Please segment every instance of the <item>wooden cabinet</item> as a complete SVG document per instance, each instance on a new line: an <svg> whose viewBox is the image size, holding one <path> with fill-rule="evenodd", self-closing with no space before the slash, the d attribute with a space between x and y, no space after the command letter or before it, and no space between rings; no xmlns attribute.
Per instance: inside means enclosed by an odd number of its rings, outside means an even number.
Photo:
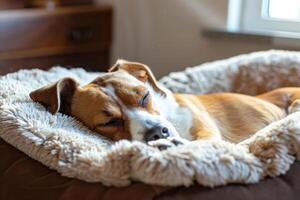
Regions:
<svg viewBox="0 0 300 200"><path fill-rule="evenodd" d="M77 6L59 7L52 10L48 10L39 8L20 9L0 11L0 74L2 74L24 68L40 68L47 69L55 65L62 65L68 67L84 67L89 70L98 71L106 70L109 65L109 53L111 44L112 26L112 7L105 5L86 5L82 6Z"/></svg>

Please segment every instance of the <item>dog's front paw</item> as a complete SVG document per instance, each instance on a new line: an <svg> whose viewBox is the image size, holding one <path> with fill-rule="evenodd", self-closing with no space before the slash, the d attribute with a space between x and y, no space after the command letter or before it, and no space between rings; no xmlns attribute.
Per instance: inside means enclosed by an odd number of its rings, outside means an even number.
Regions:
<svg viewBox="0 0 300 200"><path fill-rule="evenodd" d="M176 137L168 137L170 138L165 138L152 141L148 142L148 146L149 145L153 147L159 148L160 150L164 150L170 147L172 147L185 144L189 142L188 140L182 138Z"/></svg>
<svg viewBox="0 0 300 200"><path fill-rule="evenodd" d="M174 144L174 145L178 146L179 145L183 145L189 143L190 141L180 137L168 137L170 138L166 138Z"/></svg>
<svg viewBox="0 0 300 200"><path fill-rule="evenodd" d="M169 140L164 138L163 139L153 140L154 141L149 141L148 144L149 145L153 147L155 147L161 150L164 150L170 147L174 146L176 145Z"/></svg>

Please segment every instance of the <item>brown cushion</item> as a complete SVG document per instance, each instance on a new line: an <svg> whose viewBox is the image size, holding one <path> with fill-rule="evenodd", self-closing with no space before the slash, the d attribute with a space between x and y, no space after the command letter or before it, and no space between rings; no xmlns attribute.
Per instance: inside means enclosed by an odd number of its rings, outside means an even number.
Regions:
<svg viewBox="0 0 300 200"><path fill-rule="evenodd" d="M232 185L220 187L214 189L206 188L196 185L187 188L183 187L173 188L152 186L139 183L135 183L130 186L122 188L108 187L102 185L98 183L88 183L81 181L60 176L57 172L51 170L39 163L33 160L21 152L9 145L0 139L0 199L10 200L11 199L20 199L24 200L35 199L79 199L91 200L98 199L110 200L119 199L170 199L174 200L179 199L203 199L207 200L214 199L230 200L239 199L247 200L249 199L262 200L273 199L271 200L282 199L297 199L300 195L300 163L294 164L291 169L286 175L279 177L267 179L258 184L250 185Z"/></svg>

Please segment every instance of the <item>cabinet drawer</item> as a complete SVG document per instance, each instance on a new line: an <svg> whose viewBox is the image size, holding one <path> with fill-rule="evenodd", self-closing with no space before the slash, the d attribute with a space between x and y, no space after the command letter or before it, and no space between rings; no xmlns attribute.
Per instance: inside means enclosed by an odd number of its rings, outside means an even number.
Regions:
<svg viewBox="0 0 300 200"><path fill-rule="evenodd" d="M0 53L6 51L18 51L30 49L45 49L49 48L54 49L56 48L61 50L66 47L68 48L97 49L106 48L110 46L111 40L111 18L112 12L110 7L85 6L78 7L64 7L52 10L38 9L25 9L22 11L12 12L4 11L0 13Z"/></svg>
<svg viewBox="0 0 300 200"><path fill-rule="evenodd" d="M0 76L9 73L14 72L20 69L26 69L37 68L46 70L54 66L60 65L61 66L70 68L75 67L82 67L89 71L106 71L109 67L109 50L105 50L101 51L80 53L60 55L56 55L36 57L23 58L10 60L4 60L0 61Z"/></svg>
<svg viewBox="0 0 300 200"><path fill-rule="evenodd" d="M5 9L12 9L21 8L25 8L26 6L27 1L25 0L0 0L0 10Z"/></svg>
<svg viewBox="0 0 300 200"><path fill-rule="evenodd" d="M45 0L29 0L29 5L33 7L47 7L49 4L49 2L56 7L57 6L65 6L70 5L74 6L75 5L92 4L93 2L93 0L53 0L49 1Z"/></svg>

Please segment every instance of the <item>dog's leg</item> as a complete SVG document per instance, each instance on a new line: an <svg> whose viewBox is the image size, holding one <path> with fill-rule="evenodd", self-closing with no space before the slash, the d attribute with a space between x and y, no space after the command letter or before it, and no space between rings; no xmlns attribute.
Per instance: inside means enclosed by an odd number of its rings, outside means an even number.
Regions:
<svg viewBox="0 0 300 200"><path fill-rule="evenodd" d="M277 106L282 109L288 114L295 111L300 110L300 87L287 87L289 88L284 88L276 89L272 91L268 92L258 96L256 97L262 99L271 103Z"/></svg>

